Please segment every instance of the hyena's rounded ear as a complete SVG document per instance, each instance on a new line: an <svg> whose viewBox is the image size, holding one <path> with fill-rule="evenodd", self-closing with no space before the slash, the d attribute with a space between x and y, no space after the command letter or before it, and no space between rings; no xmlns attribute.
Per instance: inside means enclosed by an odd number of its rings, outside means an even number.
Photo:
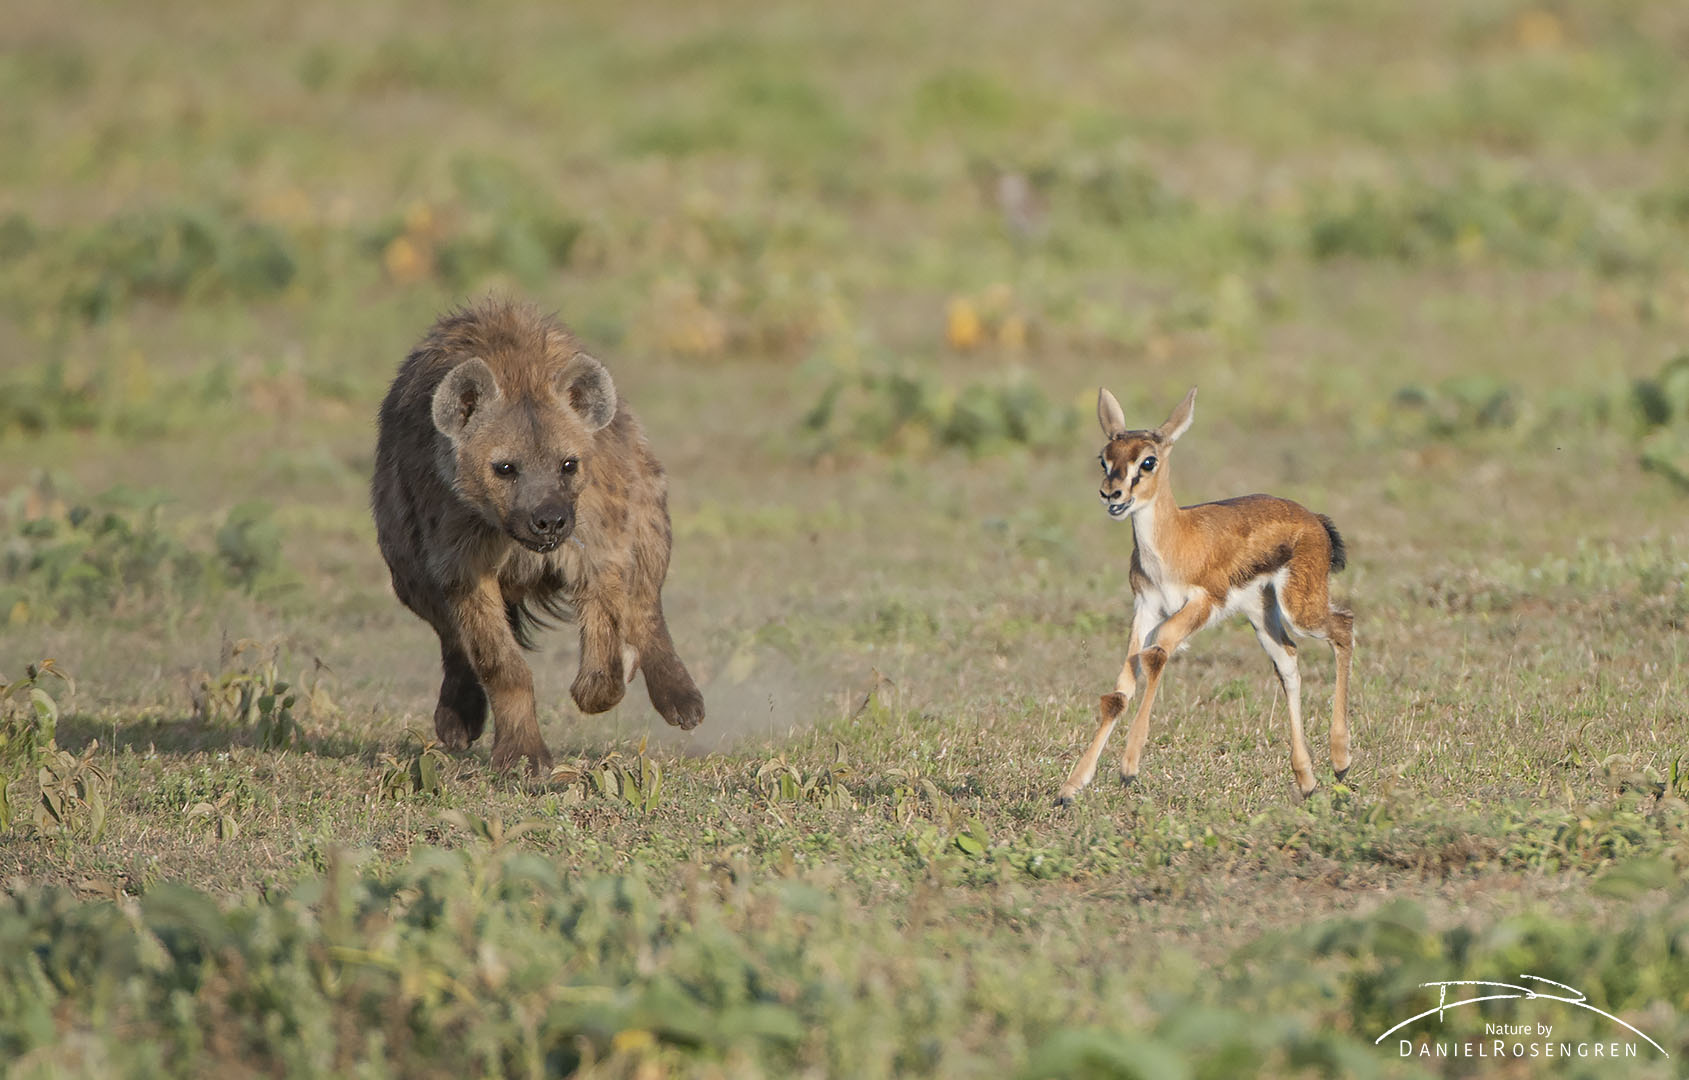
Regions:
<svg viewBox="0 0 1689 1080"><path fill-rule="evenodd" d="M432 417L438 430L454 439L463 434L473 419L498 397L500 392L491 368L479 357L462 362L449 372L436 389L432 401Z"/></svg>
<svg viewBox="0 0 1689 1080"><path fill-rule="evenodd" d="M1105 437L1111 440L1127 430L1123 410L1114 395L1106 389L1100 388L1097 409L1098 420Z"/></svg>
<svg viewBox="0 0 1689 1080"><path fill-rule="evenodd" d="M1164 442L1173 443L1190 427L1194 414L1194 402L1198 388L1192 387L1182 401L1158 430L1158 434Z"/></svg>
<svg viewBox="0 0 1689 1080"><path fill-rule="evenodd" d="M560 398L581 417L589 431L597 431L610 423L616 414L618 403L616 388L607 369L596 359L582 352L575 354L556 376L556 387Z"/></svg>

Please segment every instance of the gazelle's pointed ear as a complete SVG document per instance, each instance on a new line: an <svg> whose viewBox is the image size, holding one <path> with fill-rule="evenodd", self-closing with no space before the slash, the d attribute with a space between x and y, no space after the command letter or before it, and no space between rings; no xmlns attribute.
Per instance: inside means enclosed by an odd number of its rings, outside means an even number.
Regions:
<svg viewBox="0 0 1689 1080"><path fill-rule="evenodd" d="M1106 438L1113 439L1127 430L1123 411L1117 399L1107 389L1099 388L1097 411L1099 423Z"/></svg>
<svg viewBox="0 0 1689 1080"><path fill-rule="evenodd" d="M1194 414L1194 402L1197 391L1197 387L1192 387L1180 404L1158 430L1158 435L1168 443L1174 442L1190 427Z"/></svg>

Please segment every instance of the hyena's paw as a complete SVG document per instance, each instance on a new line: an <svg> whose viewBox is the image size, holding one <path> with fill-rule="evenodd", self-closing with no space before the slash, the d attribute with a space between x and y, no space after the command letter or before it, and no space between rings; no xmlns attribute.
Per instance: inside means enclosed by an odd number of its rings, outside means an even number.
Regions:
<svg viewBox="0 0 1689 1080"><path fill-rule="evenodd" d="M437 740L449 751L463 751L479 738L484 728L486 709L484 702L477 713L473 712L466 718L464 709L444 704L437 706L434 719Z"/></svg>
<svg viewBox="0 0 1689 1080"><path fill-rule="evenodd" d="M446 750L456 752L466 750L473 740L466 725L455 709L445 706L438 706L435 713L435 729L437 739Z"/></svg>
<svg viewBox="0 0 1689 1080"><path fill-rule="evenodd" d="M583 669L577 675L571 687L571 694L578 707L584 712L590 714L602 713L612 708L622 700L625 694L625 684L619 672L603 670L590 671Z"/></svg>
<svg viewBox="0 0 1689 1080"><path fill-rule="evenodd" d="M452 686L448 683L441 693L434 716L436 737L445 748L451 751L464 751L483 734L488 712L488 703L484 691L476 684Z"/></svg>
<svg viewBox="0 0 1689 1080"><path fill-rule="evenodd" d="M705 705L700 692L678 657L672 653L649 656L643 667L647 691L653 706L669 725L686 730L694 728L705 718Z"/></svg>
<svg viewBox="0 0 1689 1080"><path fill-rule="evenodd" d="M531 740L511 740L495 746L491 756L491 763L496 770L503 772L515 771L521 762L526 758L526 770L530 775L541 776L550 774L553 764L553 759L542 741L536 736Z"/></svg>
<svg viewBox="0 0 1689 1080"><path fill-rule="evenodd" d="M671 683L652 684L648 678L648 688L653 705L668 724L686 730L694 728L705 718L705 706L701 693L687 680L684 686Z"/></svg>

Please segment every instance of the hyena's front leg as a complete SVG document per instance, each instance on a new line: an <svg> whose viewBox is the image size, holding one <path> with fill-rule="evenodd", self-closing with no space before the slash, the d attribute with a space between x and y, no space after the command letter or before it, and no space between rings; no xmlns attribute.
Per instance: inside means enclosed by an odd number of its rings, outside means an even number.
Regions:
<svg viewBox="0 0 1689 1080"><path fill-rule="evenodd" d="M493 716L494 736L492 763L498 769L514 769L523 758L528 758L530 772L549 770L553 761L541 737L537 722L532 675L511 630L497 580L489 576L454 604L459 638L476 676L490 703Z"/></svg>
<svg viewBox="0 0 1689 1080"><path fill-rule="evenodd" d="M600 593L584 598L578 605L580 637L580 667L571 687L571 694L579 709L588 714L604 712L618 704L625 695L623 640L617 611Z"/></svg>
<svg viewBox="0 0 1689 1080"><path fill-rule="evenodd" d="M455 751L467 749L483 733L488 707L487 696L478 679L468 656L461 646L448 639L449 630L442 634L441 644L443 677L435 714L436 736L445 747Z"/></svg>
<svg viewBox="0 0 1689 1080"><path fill-rule="evenodd" d="M649 696L653 706L668 724L688 731L704 720L705 708L702 696L674 647L659 600L650 611L636 613L630 617L631 644L638 653Z"/></svg>

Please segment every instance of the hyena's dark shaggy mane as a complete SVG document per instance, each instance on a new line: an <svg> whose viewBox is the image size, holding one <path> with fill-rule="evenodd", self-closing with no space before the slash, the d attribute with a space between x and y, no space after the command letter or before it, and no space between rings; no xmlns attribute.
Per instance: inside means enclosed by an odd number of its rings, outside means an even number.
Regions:
<svg viewBox="0 0 1689 1080"><path fill-rule="evenodd" d="M506 604L506 617L516 642L526 651L535 651L537 647L533 639L534 631L552 629L559 623L572 623L576 617L574 608L561 593L552 593L545 596L530 596L521 601Z"/></svg>

